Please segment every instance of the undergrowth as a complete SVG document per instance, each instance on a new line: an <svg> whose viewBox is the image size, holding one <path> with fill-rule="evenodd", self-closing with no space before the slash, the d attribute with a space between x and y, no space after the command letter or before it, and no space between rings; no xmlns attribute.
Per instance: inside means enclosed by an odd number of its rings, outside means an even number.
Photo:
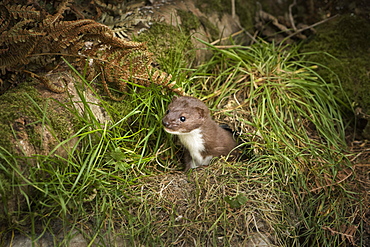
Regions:
<svg viewBox="0 0 370 247"><path fill-rule="evenodd" d="M361 210L361 203L347 185L352 178L352 171L344 140L344 127L335 93L342 89L325 82L315 70L320 64L309 63L294 47L280 47L262 41L250 47L236 46L224 49L207 44L214 54L211 59L197 68L187 80L179 67L176 71L190 94L204 100L210 107L217 120L228 124L239 133L240 149L249 158L227 163L222 157L209 166L193 170L186 174L181 171L177 141L162 130L161 119L171 97L154 85L148 88L132 87L123 103L110 103L97 96L108 117L102 122L98 120L91 109L92 103L87 100L84 91L94 89L81 75L82 83L76 86L80 101L62 105L78 118L81 128L72 136L60 143L50 154L33 157L18 157L1 148L1 173L11 178L24 196L27 207L9 216L8 227L1 232L23 231L36 242L39 235L48 231L53 232L57 220L66 234L62 241L56 237L55 244L61 246L66 245L76 229L82 232L88 241L87 245L112 246L118 245L129 246L247 246L253 242L267 243L273 246L342 246L353 244L355 234L361 235L362 228L353 222ZM29 162L31 168L26 173L20 168L23 162ZM63 147L68 155L62 156L56 151ZM40 116L47 116L40 106ZM26 227L21 221L31 223ZM1 193L6 191L0 185ZM67 146L72 140L74 145Z"/></svg>

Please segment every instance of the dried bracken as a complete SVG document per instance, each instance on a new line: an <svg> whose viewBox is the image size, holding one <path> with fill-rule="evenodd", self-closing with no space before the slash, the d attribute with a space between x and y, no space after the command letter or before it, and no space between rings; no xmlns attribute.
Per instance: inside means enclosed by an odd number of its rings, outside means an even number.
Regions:
<svg viewBox="0 0 370 247"><path fill-rule="evenodd" d="M50 14L37 4L29 5L18 5L7 2L0 4L0 69L3 74L25 72L38 79L54 92L60 93L65 91L66 87L57 88L56 85L52 85L46 77L39 74L40 71L51 71L64 62L62 56L78 70L87 72L89 79L100 77L104 89L111 99L120 100L124 96L118 97L111 93L111 88L120 92L124 92L127 82L131 82L146 86L153 82L161 85L179 94L183 94L181 88L173 88L176 83L170 83L171 76L161 71L157 70L152 66L153 60L153 54L149 53L144 43L129 41L115 37L113 31L107 26L90 19L80 19L76 15L75 20L63 20L70 7L72 0L63 0L56 8L54 14Z"/></svg>

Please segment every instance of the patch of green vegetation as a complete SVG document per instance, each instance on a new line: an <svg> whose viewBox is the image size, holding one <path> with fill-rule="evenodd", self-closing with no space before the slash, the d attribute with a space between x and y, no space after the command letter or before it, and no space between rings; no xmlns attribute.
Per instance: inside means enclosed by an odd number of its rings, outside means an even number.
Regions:
<svg viewBox="0 0 370 247"><path fill-rule="evenodd" d="M28 100L24 93L28 93L36 95L36 91L32 85L28 85L25 83L20 85L17 89L10 90L5 94L0 96L0 113L1 117L0 124L0 147L10 151L14 154L16 149L12 142L13 138L13 128L17 132L15 120L18 119L28 116L34 116L34 111L30 110ZM10 219L9 215L15 210L13 209L8 209L11 199L17 196L14 195L16 189L14 189L13 183L16 183L16 179L13 171L9 167L2 154L0 157L0 191L2 206L0 210L0 223L2 225Z"/></svg>
<svg viewBox="0 0 370 247"><path fill-rule="evenodd" d="M14 188L22 184L22 188L30 187L33 192L32 196L23 189L20 193L28 200L24 200L22 210L29 211L29 214L23 212L17 215L3 214L7 217L3 222L7 227L6 232L15 229L33 234L37 226L35 222L42 224L44 229L49 229L51 221L61 219L65 227L71 227L68 217L72 216L76 219L76 223L92 214L97 221L110 214L111 210L117 210L116 204L125 197L127 187L134 183L140 177L150 170L147 164L154 164L161 161L155 155L165 141L161 120L170 96L163 94L162 88L154 84L146 88L133 88L128 92L124 102L110 102L99 98L101 104L107 111L112 120L104 123L99 122L91 109L92 105L85 96L85 90L95 90L82 78L84 86L75 85L80 98L78 107L73 100L58 103L60 112L68 112L75 117L74 132L65 139L59 139L60 143L47 154L24 158L10 153L3 147L0 151L0 157L5 162L0 165L1 174L12 177L6 182L2 180L0 184L4 206L10 201L10 197L4 194L10 186ZM52 120L49 107L44 100L35 101L29 94L25 99L34 116L33 123L48 124L61 119ZM62 157L57 153L57 149L66 145L71 145L66 149L67 155ZM49 125L57 128L50 131L54 133L60 125ZM167 165L159 169L168 170ZM45 214L53 216L44 218ZM27 170L23 175L22 169ZM172 150L165 153L171 154ZM80 107L84 112L79 111Z"/></svg>
<svg viewBox="0 0 370 247"><path fill-rule="evenodd" d="M252 1L236 0L235 3L235 12L239 18L240 23L244 28L248 30L254 27L254 21L256 10L256 2ZM210 14L210 10L213 13L218 13L220 17L224 13L232 14L232 8L231 1L227 0L202 0L200 1L196 1L196 6L200 9L202 13ZM203 20L202 23L206 23ZM209 25L205 25L208 27ZM213 30L212 28L209 30Z"/></svg>
<svg viewBox="0 0 370 247"><path fill-rule="evenodd" d="M79 129L66 140L61 142L60 146L72 139L77 140L64 157L57 156L54 148L49 154L36 156L32 161L38 163L25 174L15 165L17 160L1 148L0 153L10 168L6 172L20 175L13 186L26 185L32 187L35 193L28 199L27 208L3 233L9 232L13 229L26 232L37 243L37 228L53 231L52 225L56 218L61 220L65 229L77 229L84 233L90 245L108 246L126 242L127 246L144 245L159 246L182 245L211 246L249 246L252 233L264 234L270 243L279 246L342 246L351 241L340 233L344 229L356 229L355 217L358 213L353 207L361 205L348 185L351 174L350 162L346 153L343 122L335 94L341 88L324 80L315 70L322 65L305 60L295 47L279 47L262 41L249 47L234 45L227 49L219 49L204 42L215 55L198 69L187 69L186 55L181 54L182 49L177 50L172 59L164 46L168 41L161 40L150 44L152 50L158 45L158 51L164 52L159 64L173 75L197 97L205 101L213 111L217 119L221 118L240 131L242 153L253 151L253 157L247 160L228 162L221 158L209 166L195 169L186 174L177 171L181 165L177 157L178 146L174 138L163 130L161 120L172 95L164 92L160 86L153 84L146 88L132 86L127 92L125 101L112 103L99 98L102 106L111 117L111 121L99 122L93 113L83 88L94 90L82 76L83 86L77 87L84 112L80 113L70 101L60 105L76 117ZM41 101L40 111L45 113L38 116L37 122L49 111ZM359 227L356 234L361 235L363 230ZM185 47L184 42L176 45ZM68 238L62 243L68 245Z"/></svg>
<svg viewBox="0 0 370 247"><path fill-rule="evenodd" d="M47 112L47 118L51 121L49 123L57 137L60 141L68 138L80 128L79 124L80 124L73 114L72 114L67 110L63 107L66 102L59 102L53 99L48 99L44 104L44 109L39 109L42 113Z"/></svg>
<svg viewBox="0 0 370 247"><path fill-rule="evenodd" d="M181 21L181 26L186 33L190 34L191 29L192 30L196 30L200 25L200 22L198 18L192 12L178 9L177 11L177 15L180 17Z"/></svg>
<svg viewBox="0 0 370 247"><path fill-rule="evenodd" d="M347 218L348 214L353 216L353 207L362 202L353 198L349 189L349 184L337 184L339 175L351 171L350 162L345 154L344 127L339 105L335 93L342 90L339 84L328 83L317 72L317 67L326 68L320 64L305 60L305 54L300 54L295 47L277 47L262 41L250 47L235 46L229 49L220 49L210 46L215 56L207 63L200 67L195 78L207 74L203 83L197 82L199 95L216 109L223 108L223 114L234 120L233 125L243 133L242 139L247 140L246 144L253 147L254 157L242 165L250 167L261 167L260 174L270 174L274 197L274 205L282 205L274 209L282 213L276 219L270 215L263 219L273 225L278 236L278 246L297 246L297 240L304 246L309 246L313 243L320 245L339 245L345 242L339 234L334 235L323 227L329 224L332 229L339 229L344 225L349 228L357 226ZM222 106L233 101L239 102L229 110ZM324 188L334 186L339 188L329 191ZM327 176L331 178L329 184L326 180ZM242 127L249 126L249 130Z"/></svg>
<svg viewBox="0 0 370 247"><path fill-rule="evenodd" d="M178 27L175 27L171 25L160 23L155 23L149 30L139 35L135 40L141 42L146 42L149 50L155 54L156 60L159 64L160 69L172 75L174 80L180 83L187 80L186 79L189 73L189 69L192 65L195 58L195 51L190 38L183 30Z"/></svg>
<svg viewBox="0 0 370 247"><path fill-rule="evenodd" d="M54 148L58 143L62 142L74 132L73 127L75 123L73 117L66 111L60 107L59 103L51 99L42 98L40 92L34 87L40 82L27 81L8 91L0 96L0 113L2 117L0 121L0 147L2 148L0 160L1 164L0 169L0 174L2 178L0 182L0 192L5 206L1 209L8 213L1 213L0 222L4 222L8 221L20 213L20 205L14 203L20 200L24 204L28 194L23 192L29 189L15 187L11 184L20 179L21 174L29 174L29 170L34 168L36 162L31 162L32 157L26 157L29 155L38 155L44 152L48 152ZM5 190L10 186L13 190ZM29 154L33 149L35 153Z"/></svg>
<svg viewBox="0 0 370 247"><path fill-rule="evenodd" d="M229 13L231 13L231 2L226 0L200 0L195 2L196 6L196 7L200 9L202 13L207 13L209 14L211 10L212 12L213 13L219 13L219 15L226 12Z"/></svg>
<svg viewBox="0 0 370 247"><path fill-rule="evenodd" d="M207 17L202 16L198 18L200 19L199 20L206 29L208 33L209 33L211 37L210 38L211 40L215 40L219 38L220 34L220 32L216 26L210 21L206 18Z"/></svg>
<svg viewBox="0 0 370 247"><path fill-rule="evenodd" d="M255 15L257 8L256 3L257 2L253 1L236 0L236 13L239 17L239 20L242 26L243 27L247 30L252 30L254 26L255 16Z"/></svg>
<svg viewBox="0 0 370 247"><path fill-rule="evenodd" d="M159 65L159 69L167 73L172 75L172 81L176 81L178 87L182 87L187 92L190 87L187 77L188 78L192 70L193 63L195 59L195 50L191 41L191 37L184 32L181 28L161 23L156 23L147 31L134 38L136 41L143 42L147 44L149 50L155 55L156 61ZM154 37L160 37L158 38L152 38Z"/></svg>
<svg viewBox="0 0 370 247"><path fill-rule="evenodd" d="M38 148L42 148L40 133L35 131L35 125L49 124L55 132L56 136L62 140L68 137L74 130L68 126L74 126L75 122L72 116L62 109L60 103L52 99L43 99L35 87L40 82L24 82L17 87L7 92L0 96L0 104L1 108L0 113L2 115L0 136L1 138L0 142L1 146L9 149L13 146L12 139L13 133L12 128L17 128L17 123L14 121L18 120L24 123L20 123L21 127L25 126L25 130L30 138L31 144ZM46 118L50 120L48 123L44 122ZM15 129L16 133L19 130Z"/></svg>
<svg viewBox="0 0 370 247"><path fill-rule="evenodd" d="M28 99L27 94L36 99L38 99L39 95L36 89L34 88L35 84L24 82L26 83L21 83L18 87L8 91L0 96L0 115L2 116L0 122L0 146L8 149L12 149L11 141L13 136L12 127L16 119L25 118L25 117L30 118L27 122L32 122L36 116L35 111L30 107L29 97Z"/></svg>
<svg viewBox="0 0 370 247"><path fill-rule="evenodd" d="M315 53L307 57L311 60L320 62L334 72L333 74L328 70L320 70L320 74L328 81L332 81L336 84L337 78L333 76L341 78L343 88L347 93L354 106L360 106L365 114L370 114L370 93L369 72L370 68L369 57L370 23L361 17L354 15L344 15L323 24L318 27L316 36L306 44L303 45L302 51L321 51L324 53ZM328 57L325 53L332 55ZM370 136L370 130L367 135Z"/></svg>

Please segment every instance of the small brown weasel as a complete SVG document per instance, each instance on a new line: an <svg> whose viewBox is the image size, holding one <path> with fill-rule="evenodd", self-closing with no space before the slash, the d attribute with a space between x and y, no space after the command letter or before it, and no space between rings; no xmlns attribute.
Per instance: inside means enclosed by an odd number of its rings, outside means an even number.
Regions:
<svg viewBox="0 0 370 247"><path fill-rule="evenodd" d="M177 135L186 149L185 154L186 171L191 168L195 168L202 165L208 165L212 158L222 155L227 155L237 146L231 132L222 128L211 118L209 109L203 102L196 98L187 96L183 96L181 97L174 97L173 101L169 104L166 114L162 120L163 125L166 132Z"/></svg>

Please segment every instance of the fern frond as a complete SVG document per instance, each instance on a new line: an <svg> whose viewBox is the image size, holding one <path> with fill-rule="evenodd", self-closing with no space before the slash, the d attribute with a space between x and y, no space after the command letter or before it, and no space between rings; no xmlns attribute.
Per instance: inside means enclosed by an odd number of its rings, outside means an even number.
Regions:
<svg viewBox="0 0 370 247"><path fill-rule="evenodd" d="M29 63L28 55L32 53L33 52L35 48L37 43L35 38L30 38L25 42L12 44L8 45L8 49L0 55L0 68L8 68L18 64L24 65Z"/></svg>
<svg viewBox="0 0 370 247"><path fill-rule="evenodd" d="M41 20L42 15L41 17L40 11L36 10L35 8L31 6L13 5L7 5L7 9L10 13L14 19L22 19L37 20Z"/></svg>
<svg viewBox="0 0 370 247"><path fill-rule="evenodd" d="M57 21L63 18L62 14L67 10L68 10L70 5L73 1L74 0L63 0L58 6L55 14L47 16L43 21L44 26L49 26L56 22Z"/></svg>
<svg viewBox="0 0 370 247"><path fill-rule="evenodd" d="M175 82L171 83L172 76L160 71L154 71L152 64L154 55L148 51L145 43L129 41L115 37L113 31L107 26L90 19L79 19L72 21L62 21L63 13L68 9L73 0L63 0L57 8L55 14L51 15L42 10L38 11L33 6L9 5L0 5L0 27L3 31L0 35L0 70L4 72L9 70L25 72L41 81L46 87L55 92L61 93L65 89L51 82L48 78L34 74L37 69L44 68L51 69L59 63L63 54L69 62L79 70L86 70L86 61L89 56L93 62L87 67L89 78L100 78L105 91L112 100L121 100L125 95L118 96L112 91L117 91L119 95L125 92L128 82L148 87L152 82L179 94L183 92L178 88L174 88ZM114 10L114 6L106 5L106 7ZM89 48L85 43L90 43Z"/></svg>
<svg viewBox="0 0 370 247"><path fill-rule="evenodd" d="M4 5L0 4L0 34L5 31L8 27L10 23L10 14L6 7ZM0 42L1 44L1 40L0 38Z"/></svg>
<svg viewBox="0 0 370 247"><path fill-rule="evenodd" d="M113 5L109 3L107 4L99 0L93 0L94 3L98 6L117 14L120 15L122 14L122 9L120 7L116 6Z"/></svg>
<svg viewBox="0 0 370 247"><path fill-rule="evenodd" d="M6 45L15 43L24 42L29 42L27 41L31 38L35 38L37 36L43 36L47 33L43 32L38 32L33 30L29 30L22 28L26 25L32 22L32 20L25 20L17 23L11 28L7 31L4 31L0 36L0 42Z"/></svg>

